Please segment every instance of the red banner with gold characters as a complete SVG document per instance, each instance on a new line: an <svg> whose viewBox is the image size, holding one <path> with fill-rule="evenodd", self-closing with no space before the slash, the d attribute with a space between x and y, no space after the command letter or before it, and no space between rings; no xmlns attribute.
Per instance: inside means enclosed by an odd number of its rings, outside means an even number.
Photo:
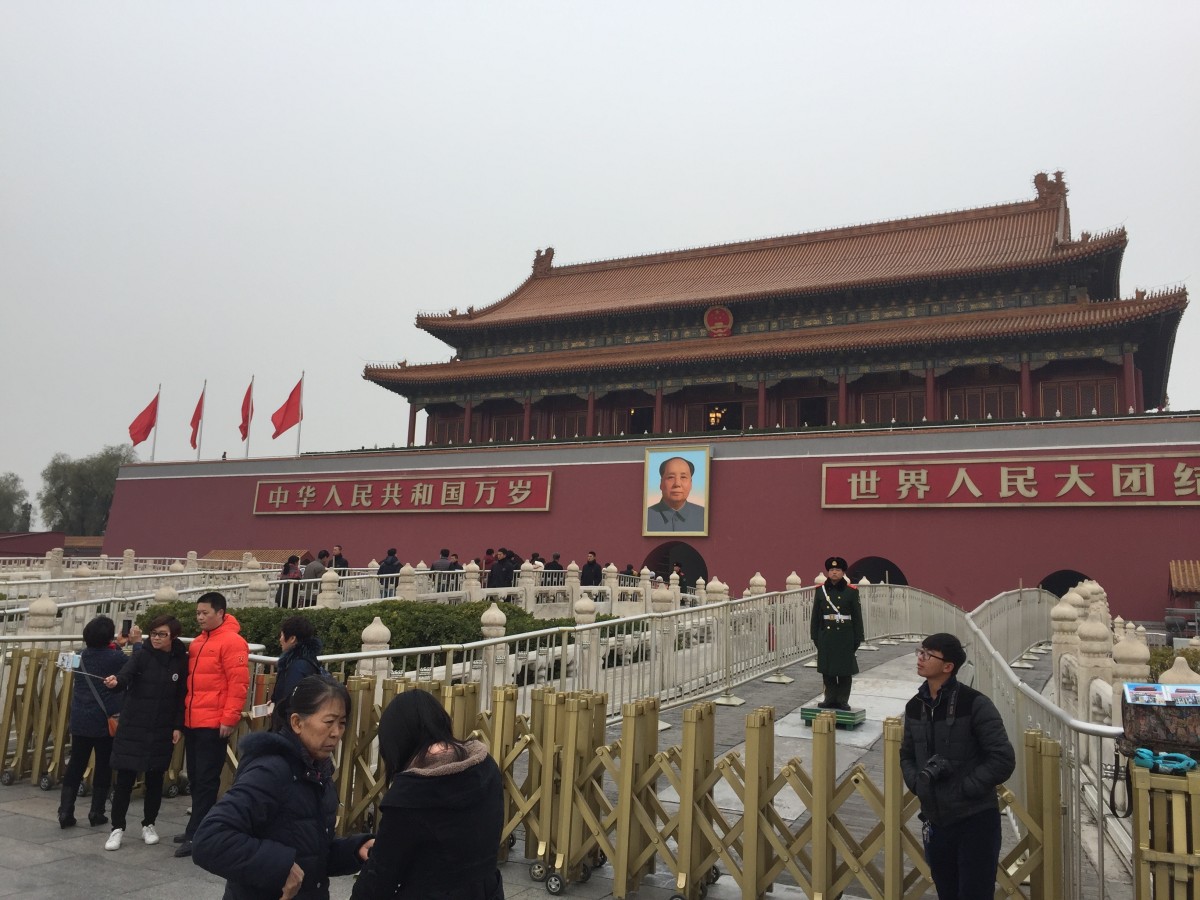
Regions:
<svg viewBox="0 0 1200 900"><path fill-rule="evenodd" d="M988 459L926 459L906 461L827 463L823 466L822 504L824 508L1039 506L1200 505L1200 454L1148 454L1133 456L1070 456Z"/></svg>
<svg viewBox="0 0 1200 900"><path fill-rule="evenodd" d="M479 474L434 474L414 476L386 476L355 478L274 480L258 481L253 510L256 515L295 514L475 512L544 512L550 509L551 472Z"/></svg>

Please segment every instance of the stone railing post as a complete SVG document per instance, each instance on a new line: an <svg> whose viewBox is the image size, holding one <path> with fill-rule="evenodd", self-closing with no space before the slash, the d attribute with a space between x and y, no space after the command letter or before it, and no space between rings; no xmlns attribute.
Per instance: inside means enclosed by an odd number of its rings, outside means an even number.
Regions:
<svg viewBox="0 0 1200 900"><path fill-rule="evenodd" d="M638 588L643 598L643 608L645 612L653 612L652 599L652 587L651 580L653 573L644 565L639 573L639 584Z"/></svg>
<svg viewBox="0 0 1200 900"><path fill-rule="evenodd" d="M361 652L365 653L387 651L390 647L391 632L377 615L373 620L361 633ZM387 657L381 656L374 658L357 661L356 674L375 677L377 687L382 680L391 674L391 660Z"/></svg>
<svg viewBox="0 0 1200 900"><path fill-rule="evenodd" d="M245 569L250 572L243 604L234 604L248 607L266 607L272 605L272 599L270 595L270 587L262 572L262 567L258 560L252 556L245 565Z"/></svg>
<svg viewBox="0 0 1200 900"><path fill-rule="evenodd" d="M619 590L619 572L615 564L611 563L603 568L602 575L602 586L606 588L610 601L610 611L615 610L615 603Z"/></svg>
<svg viewBox="0 0 1200 900"><path fill-rule="evenodd" d="M577 632L574 646L577 654L576 668L579 690L595 690L599 682L599 648L600 632L593 629L582 633ZM597 616L595 603L589 595L583 594L575 603L573 608L576 625L590 625L595 623Z"/></svg>
<svg viewBox="0 0 1200 900"><path fill-rule="evenodd" d="M493 689L497 686L507 684L509 680L507 676L507 644L499 643L484 647L483 660L484 676L486 680L484 696L490 699ZM484 639L491 640L503 637L506 632L506 616L493 601L481 616L481 629Z"/></svg>
<svg viewBox="0 0 1200 900"><path fill-rule="evenodd" d="M537 584L536 569L527 559L521 566L517 581L517 587L520 591L522 596L522 604L526 611L532 612L536 607Z"/></svg>
<svg viewBox="0 0 1200 900"><path fill-rule="evenodd" d="M573 561L567 565L565 572L565 584L569 602L574 606L581 596L580 573L580 567Z"/></svg>
<svg viewBox="0 0 1200 900"><path fill-rule="evenodd" d="M405 563L402 567L397 577L397 582L396 599L403 601L416 601L417 597L416 577L417 575L416 570L410 565Z"/></svg>
<svg viewBox="0 0 1200 900"><path fill-rule="evenodd" d="M186 558L185 571L190 572L198 571L198 552L193 550L188 552Z"/></svg>
<svg viewBox="0 0 1200 900"><path fill-rule="evenodd" d="M26 615L25 632L31 635L41 635L48 636L60 634L59 621L57 617L58 605L48 594L43 594L29 604ZM47 649L55 649L58 645L54 643L35 645Z"/></svg>
<svg viewBox="0 0 1200 900"><path fill-rule="evenodd" d="M133 549L124 549L122 556L122 565L121 572L122 576L129 576L136 574L136 568L135 553Z"/></svg>
<svg viewBox="0 0 1200 900"><path fill-rule="evenodd" d="M749 581L748 591L750 596L757 596L767 593L766 581L760 572L756 572Z"/></svg>
<svg viewBox="0 0 1200 900"><path fill-rule="evenodd" d="M56 548L47 554L47 567L51 579L61 579L64 575L64 556L62 548Z"/></svg>
<svg viewBox="0 0 1200 900"><path fill-rule="evenodd" d="M1094 600L1087 619L1079 626L1078 633L1080 644L1078 706L1074 716L1090 723L1096 721L1091 708L1092 683L1097 680L1111 686L1113 665L1112 653L1113 643L1108 619L1099 600ZM1083 742L1083 753L1086 760L1094 764L1098 760L1092 759L1092 742Z"/></svg>
<svg viewBox="0 0 1200 900"><path fill-rule="evenodd" d="M697 605L703 605L708 602L706 584L703 578L697 578L695 586L695 593Z"/></svg>
<svg viewBox="0 0 1200 900"><path fill-rule="evenodd" d="M681 584L679 574L673 571L669 577L668 588L671 592L676 606L681 606Z"/></svg>
<svg viewBox="0 0 1200 900"><path fill-rule="evenodd" d="M1120 641L1113 647L1112 696L1112 724L1118 725L1122 724L1123 688L1125 682L1136 682L1145 683L1149 677L1150 651L1146 641L1144 628L1139 630L1133 621L1122 624Z"/></svg>
<svg viewBox="0 0 1200 900"><path fill-rule="evenodd" d="M1063 658L1077 654L1079 642L1077 631L1079 625L1076 606L1064 595L1051 611L1052 629L1052 676L1057 697L1062 698L1061 674L1063 670Z"/></svg>
<svg viewBox="0 0 1200 900"><path fill-rule="evenodd" d="M318 608L340 608L342 599L339 589L340 578L336 571L329 569L321 576L320 587L315 604Z"/></svg>
<svg viewBox="0 0 1200 900"><path fill-rule="evenodd" d="M1172 667L1163 671L1158 680L1159 684L1200 684L1200 675L1191 669L1186 659L1182 656L1176 656Z"/></svg>
<svg viewBox="0 0 1200 900"><path fill-rule="evenodd" d="M464 577L463 582L464 598L465 602L475 602L480 599L482 590L480 568L474 561L469 561L464 567Z"/></svg>

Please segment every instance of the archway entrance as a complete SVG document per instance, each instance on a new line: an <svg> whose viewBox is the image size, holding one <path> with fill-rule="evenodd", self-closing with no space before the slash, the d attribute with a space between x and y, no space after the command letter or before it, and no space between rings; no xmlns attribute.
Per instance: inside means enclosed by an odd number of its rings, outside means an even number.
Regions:
<svg viewBox="0 0 1200 900"><path fill-rule="evenodd" d="M856 583L864 577L872 584L884 583L894 585L908 585L907 578L899 567L891 561L885 558L876 556L869 556L852 563L847 574L847 578L851 583Z"/></svg>
<svg viewBox="0 0 1200 900"><path fill-rule="evenodd" d="M1040 585L1043 589L1061 598L1067 592L1084 580L1088 580L1089 576L1076 570L1068 569L1060 569L1046 576L1041 580Z"/></svg>
<svg viewBox="0 0 1200 900"><path fill-rule="evenodd" d="M688 543L681 541L670 541L659 545L646 556L643 565L648 568L657 575L661 575L668 580L675 563L679 563L683 571L683 581L689 588L693 588L698 578L703 578L707 584L709 577L707 564L701 555Z"/></svg>

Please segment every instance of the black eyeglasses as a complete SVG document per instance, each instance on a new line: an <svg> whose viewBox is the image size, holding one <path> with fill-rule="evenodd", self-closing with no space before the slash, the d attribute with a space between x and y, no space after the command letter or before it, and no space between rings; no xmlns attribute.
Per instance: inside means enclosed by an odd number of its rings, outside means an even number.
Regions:
<svg viewBox="0 0 1200 900"><path fill-rule="evenodd" d="M170 638L171 636L170 632L155 631L150 633L150 638Z"/></svg>
<svg viewBox="0 0 1200 900"><path fill-rule="evenodd" d="M925 660L932 659L940 661L946 661L944 657L936 655L924 648L918 648L915 652L918 659Z"/></svg>

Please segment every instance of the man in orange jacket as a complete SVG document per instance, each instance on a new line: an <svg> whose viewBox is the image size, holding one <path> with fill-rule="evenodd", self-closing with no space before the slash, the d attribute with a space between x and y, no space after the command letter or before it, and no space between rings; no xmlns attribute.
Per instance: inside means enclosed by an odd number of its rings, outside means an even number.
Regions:
<svg viewBox="0 0 1200 900"><path fill-rule="evenodd" d="M188 678L184 720L187 776L191 791L192 811L185 832L175 838L179 845L175 857L191 856L192 839L201 821L216 802L225 758L227 741L240 720L249 688L248 644L241 636L239 623L227 610L226 597L218 592L209 592L198 598L195 615L201 632L189 645Z"/></svg>

